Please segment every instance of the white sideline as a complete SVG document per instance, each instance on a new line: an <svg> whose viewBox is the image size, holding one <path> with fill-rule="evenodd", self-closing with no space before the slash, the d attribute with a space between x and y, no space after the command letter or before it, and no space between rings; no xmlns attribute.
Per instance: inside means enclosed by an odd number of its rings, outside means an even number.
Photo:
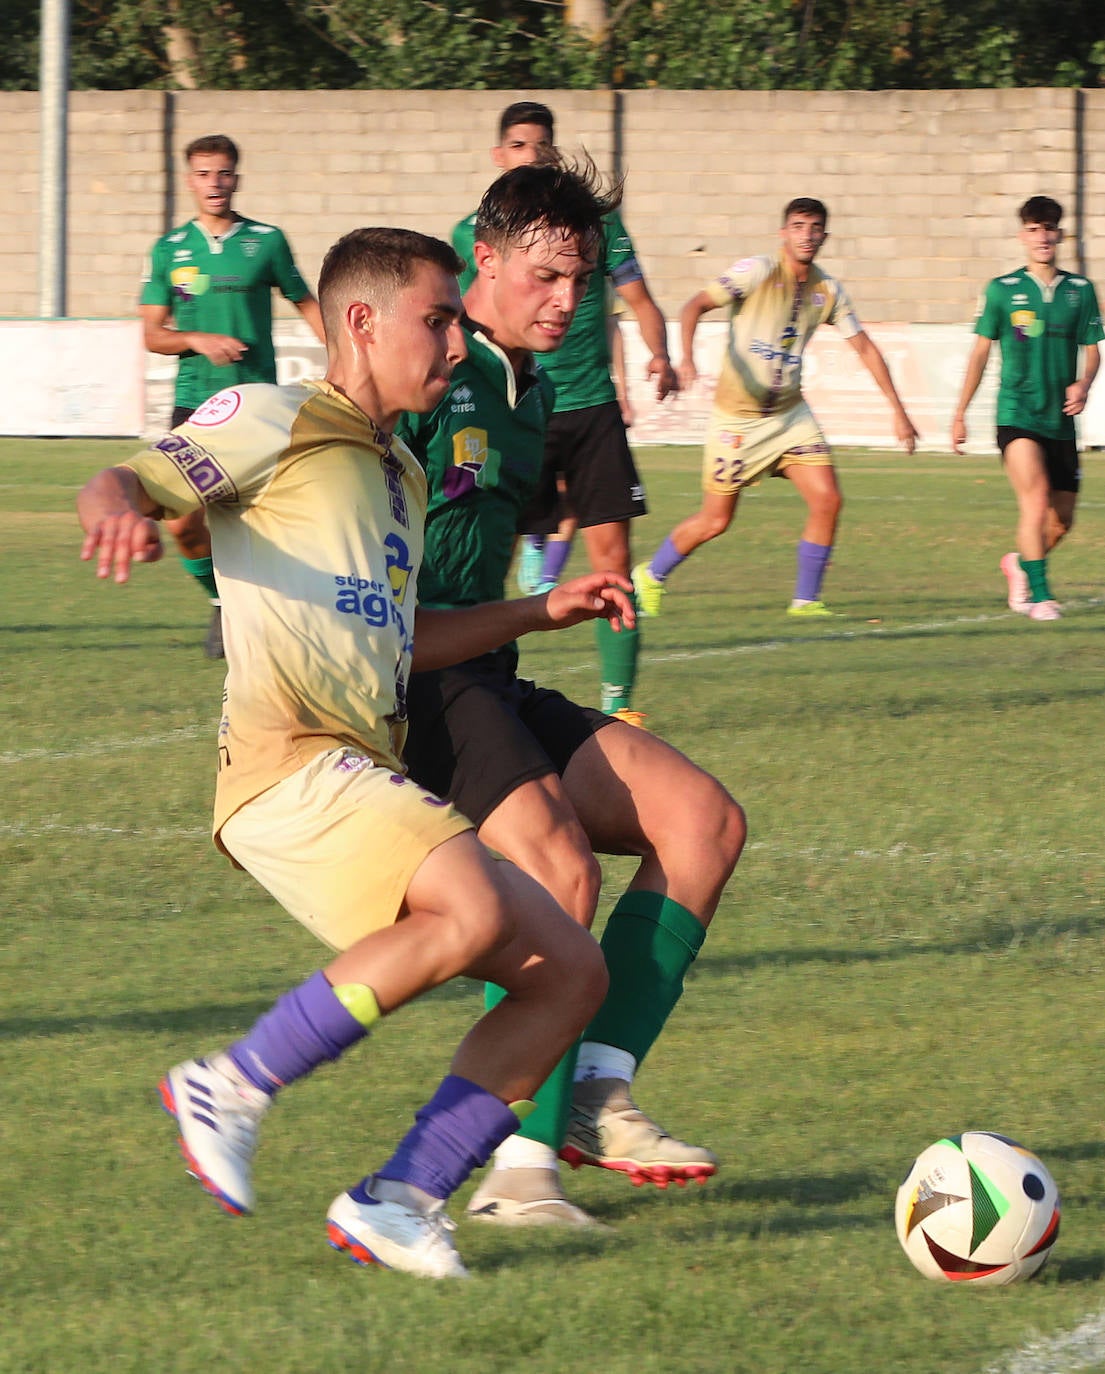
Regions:
<svg viewBox="0 0 1105 1374"><path fill-rule="evenodd" d="M1007 611L955 617L943 620L894 625L866 623L855 628L820 629L816 632L725 647L664 653L656 653L646 650L648 664L658 664L691 661L709 658L727 658L771 652L793 647L826 642L838 642L881 637L892 638L901 635L923 632L937 632L958 626L1022 619L1016 612ZM541 677L542 682L558 677L594 672L597 666L592 660L565 666L542 666ZM1072 609L1105 604L1104 597L1068 598L1062 604Z"/></svg>
<svg viewBox="0 0 1105 1374"><path fill-rule="evenodd" d="M987 1367L984 1374L1071 1374L1075 1371L1099 1368L1105 1360L1105 1309L1089 1316L1073 1329L1052 1337L1033 1340L1005 1360Z"/></svg>

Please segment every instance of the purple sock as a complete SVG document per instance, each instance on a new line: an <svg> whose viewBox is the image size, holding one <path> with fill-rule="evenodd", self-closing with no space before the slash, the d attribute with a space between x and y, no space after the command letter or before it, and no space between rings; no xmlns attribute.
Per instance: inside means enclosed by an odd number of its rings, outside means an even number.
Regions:
<svg viewBox="0 0 1105 1374"><path fill-rule="evenodd" d="M476 1167L484 1165L496 1147L519 1127L519 1118L496 1097L463 1077L447 1075L430 1101L416 1113L416 1121L387 1163L375 1173L375 1177L414 1185L436 1199L448 1199ZM363 1203L371 1176L349 1192Z"/></svg>
<svg viewBox="0 0 1105 1374"><path fill-rule="evenodd" d="M271 1009L260 1017L246 1035L229 1047L227 1054L247 1080L262 1091L273 1094L280 1088L310 1072L322 1062L336 1059L349 1047L367 1035L366 1027L351 1014L337 997L321 969L298 987L283 995Z"/></svg>
<svg viewBox="0 0 1105 1374"><path fill-rule="evenodd" d="M678 552L669 536L664 541L651 560L648 570L652 577L659 581L664 581L671 572L684 560L685 556Z"/></svg>
<svg viewBox="0 0 1105 1374"><path fill-rule="evenodd" d="M555 539L551 538L545 542L543 553L543 561L541 573L541 581L554 581L558 580L568 560L571 550L572 541L568 539Z"/></svg>
<svg viewBox="0 0 1105 1374"><path fill-rule="evenodd" d="M820 599L821 585L831 557L832 547L816 544L803 539L799 541L797 548L797 575L793 599L803 601L816 601Z"/></svg>

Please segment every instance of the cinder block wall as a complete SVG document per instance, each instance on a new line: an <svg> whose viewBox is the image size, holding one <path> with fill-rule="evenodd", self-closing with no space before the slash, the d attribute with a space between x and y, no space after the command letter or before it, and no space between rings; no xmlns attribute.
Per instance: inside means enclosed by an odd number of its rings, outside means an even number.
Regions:
<svg viewBox="0 0 1105 1374"><path fill-rule="evenodd" d="M628 180L624 214L656 296L670 317L701 284L738 256L774 249L781 206L793 195L815 195L829 204L831 236L820 261L845 279L862 316L869 321L952 322L969 318L981 282L1017 260L1015 209L1030 193L1052 193L1068 208L1066 265L1076 267L1079 248L1087 270L1105 288L1105 91L1027 89L990 91L854 92L595 91L79 92L70 97L68 310L71 315L126 315L134 312L144 253L157 235L192 213L183 180L182 147L199 133L228 132L243 148L240 210L285 228L306 276L314 278L326 248L340 233L358 224L395 223L447 236L455 220L474 209L493 172L488 155L501 109L522 96L546 100L558 117L558 142L570 151L585 146L604 170L613 168L619 148ZM0 316L34 316L38 310L39 100L36 93L0 93L0 171L13 194L0 211Z"/></svg>

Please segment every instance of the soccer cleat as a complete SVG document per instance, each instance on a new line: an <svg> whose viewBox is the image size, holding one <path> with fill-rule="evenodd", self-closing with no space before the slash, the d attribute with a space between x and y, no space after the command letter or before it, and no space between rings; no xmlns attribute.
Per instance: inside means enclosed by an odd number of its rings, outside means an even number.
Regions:
<svg viewBox="0 0 1105 1374"><path fill-rule="evenodd" d="M178 1121L180 1149L189 1171L230 1215L242 1215L253 1210L254 1198L249 1165L256 1149L259 1123L273 1099L238 1077L223 1055L212 1061L190 1060L170 1070L159 1085L163 1108Z"/></svg>
<svg viewBox="0 0 1105 1374"><path fill-rule="evenodd" d="M527 538L523 538L519 552L516 579L519 590L525 595L531 595L536 592L541 582L544 552L541 546L533 543Z"/></svg>
<svg viewBox="0 0 1105 1374"><path fill-rule="evenodd" d="M1054 600L1031 602L1027 613L1030 619L1036 621L1054 621L1062 618L1058 603Z"/></svg>
<svg viewBox="0 0 1105 1374"><path fill-rule="evenodd" d="M533 594L538 595L545 595L557 587L558 583L557 579L539 579L533 590Z"/></svg>
<svg viewBox="0 0 1105 1374"><path fill-rule="evenodd" d="M647 563L640 563L632 569L631 578L636 596L637 608L640 615L647 618L658 617L661 613L661 603L666 591L665 584L651 574Z"/></svg>
<svg viewBox="0 0 1105 1374"><path fill-rule="evenodd" d="M362 1204L345 1191L335 1199L327 1213L327 1232L330 1245L363 1266L373 1264L429 1278L465 1278L470 1277L450 1238L456 1224L441 1210L426 1212L414 1210L394 1201L370 1200Z"/></svg>
<svg viewBox="0 0 1105 1374"><path fill-rule="evenodd" d="M1029 580L1021 565L1019 554L1014 551L1005 555L1000 561L1000 567L1007 580L1008 586L1008 607L1019 614L1029 614L1032 605Z"/></svg>
<svg viewBox="0 0 1105 1374"><path fill-rule="evenodd" d="M833 618L835 614L819 599L798 604L791 604L786 611L789 616L804 618Z"/></svg>
<svg viewBox="0 0 1105 1374"><path fill-rule="evenodd" d="M207 658L216 660L225 658L222 624L222 612L221 603L212 601L212 615L204 645L204 653Z"/></svg>
<svg viewBox="0 0 1105 1374"><path fill-rule="evenodd" d="M611 717L636 728L648 731L645 721L647 717L646 713L627 708L620 708L610 713Z"/></svg>
<svg viewBox="0 0 1105 1374"><path fill-rule="evenodd" d="M557 1169L544 1166L490 1170L468 1203L465 1215L471 1219L507 1226L556 1226L598 1229L602 1224L565 1197Z"/></svg>
<svg viewBox="0 0 1105 1374"><path fill-rule="evenodd" d="M625 1173L636 1187L648 1181L663 1189L673 1182L682 1187L689 1179L701 1183L717 1172L718 1162L712 1152L671 1137L637 1107L629 1093L629 1083L617 1078L600 1078L575 1084L569 1123L560 1158L574 1168L588 1165Z"/></svg>

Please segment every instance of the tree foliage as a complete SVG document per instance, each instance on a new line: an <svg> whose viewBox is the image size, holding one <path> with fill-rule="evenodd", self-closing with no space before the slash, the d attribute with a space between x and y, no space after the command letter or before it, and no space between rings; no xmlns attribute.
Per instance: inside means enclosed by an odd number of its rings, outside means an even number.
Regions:
<svg viewBox="0 0 1105 1374"><path fill-rule="evenodd" d="M600 86L750 89L850 89L1100 85L1105 75L1105 4L1097 0L906 0L609 0L606 38L597 44L565 22L571 8L562 0L190 0L72 0L71 81L76 88L138 88L189 85L216 88L595 88ZM5 43L0 51L0 89L34 89L38 79L38 13L23 0L0 0Z"/></svg>

